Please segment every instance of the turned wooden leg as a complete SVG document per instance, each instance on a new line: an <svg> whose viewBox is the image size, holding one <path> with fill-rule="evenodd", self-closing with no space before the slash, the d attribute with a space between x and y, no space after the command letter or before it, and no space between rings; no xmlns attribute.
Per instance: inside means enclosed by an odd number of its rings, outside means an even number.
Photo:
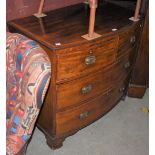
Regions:
<svg viewBox="0 0 155 155"><path fill-rule="evenodd" d="M54 139L47 137L46 136L46 141L49 147L53 149L54 150L59 148L63 146L63 141L66 139L62 138L58 138Z"/></svg>

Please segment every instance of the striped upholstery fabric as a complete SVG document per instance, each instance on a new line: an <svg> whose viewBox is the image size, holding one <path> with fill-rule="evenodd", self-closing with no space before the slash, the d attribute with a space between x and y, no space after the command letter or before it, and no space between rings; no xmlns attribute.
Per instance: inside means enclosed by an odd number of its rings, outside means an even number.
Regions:
<svg viewBox="0 0 155 155"><path fill-rule="evenodd" d="M7 81L6 85L7 89L6 111L7 115L6 118L6 122L7 132L6 130L7 151L6 149L8 155L22 154L21 151L26 144L30 138L35 123L41 107L43 102L44 97L49 84L51 73L51 69L50 62L47 55L44 51L36 42L29 39L19 34L14 33L7 33L6 50L6 59L7 57L6 72Z"/></svg>

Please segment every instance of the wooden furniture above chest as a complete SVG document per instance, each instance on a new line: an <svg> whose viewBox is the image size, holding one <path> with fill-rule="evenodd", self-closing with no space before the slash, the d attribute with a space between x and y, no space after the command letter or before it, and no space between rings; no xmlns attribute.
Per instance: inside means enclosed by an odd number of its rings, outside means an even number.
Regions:
<svg viewBox="0 0 155 155"><path fill-rule="evenodd" d="M9 23L9 30L15 32L19 32L37 41L42 46L49 56L52 68L52 76L50 84L38 123L39 128L44 132L47 139L47 143L53 148L57 148L63 145L62 143L66 137L73 134L82 128L97 120L115 106L122 97L126 95L127 90L136 55L137 47L142 26L142 21L134 22L127 19L133 15L132 11L110 4L100 5L97 10L95 27L95 31L102 36L98 38L88 41L81 37L83 35L87 33L89 17L89 7L85 3L76 5L49 12L46 12L47 16L39 19L33 16L13 21Z"/></svg>

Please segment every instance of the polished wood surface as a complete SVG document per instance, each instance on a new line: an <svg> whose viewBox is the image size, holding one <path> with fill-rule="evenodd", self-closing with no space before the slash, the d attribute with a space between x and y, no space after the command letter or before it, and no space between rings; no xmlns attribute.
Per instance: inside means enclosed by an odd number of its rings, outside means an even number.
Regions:
<svg viewBox="0 0 155 155"><path fill-rule="evenodd" d="M133 26L130 30L130 28L127 30L120 33L119 38L118 51L118 55L121 55L122 54L130 48L134 47L139 39L140 31L138 30L142 29L138 26L142 26L141 24L139 25L137 25Z"/></svg>
<svg viewBox="0 0 155 155"><path fill-rule="evenodd" d="M114 70L112 79L113 81L113 85L115 85L115 83L122 81L126 78L131 71L133 67L135 55L134 51L135 52L136 50L134 49L130 49L127 54L123 55L118 59L118 63L116 65Z"/></svg>
<svg viewBox="0 0 155 155"><path fill-rule="evenodd" d="M52 49L63 48L67 46L72 46L79 43L86 42L90 42L81 37L81 36L88 33L89 13L89 6L84 4L78 4L80 5L75 5L49 12L46 12L47 16L40 19L36 18L37 17L32 16L17 20L13 22L9 22L9 25L11 25L21 31L28 36L39 42ZM104 36L116 33L118 31L114 32L113 33L112 29L117 29L119 30L125 27L126 29L129 26L136 24L129 20L128 18L132 16L133 15L133 11L110 4L106 4L108 5L100 5L98 8L96 13L95 32ZM43 27L41 26L40 21L42 19ZM116 12L114 11L117 10Z"/></svg>
<svg viewBox="0 0 155 155"><path fill-rule="evenodd" d="M114 62L116 59L117 51L117 47L118 37L108 37L106 38L101 39L98 41L93 42L95 43L86 44L86 43L81 46L76 46L68 49L68 48L64 50L60 50L57 53L61 52L61 54L58 54L57 79L60 80L78 76L83 74L87 74L91 72L96 71L110 64L114 63ZM95 60L92 63L90 60L91 58ZM63 51L64 54L62 54L62 51Z"/></svg>
<svg viewBox="0 0 155 155"><path fill-rule="evenodd" d="M86 103L81 105L76 108L57 113L56 118L57 123L56 132L58 135L80 128L89 124L101 116L115 105L116 100L124 93L118 90L120 89L118 88L114 91L112 88L104 94L101 95L93 99Z"/></svg>
<svg viewBox="0 0 155 155"><path fill-rule="evenodd" d="M74 80L68 83L62 84L57 86L57 99L58 103L57 104L57 108L60 109L68 106L75 105L80 102L92 98L96 95L104 92L109 90L111 86L112 82L112 80L111 80L113 75L112 73L114 72L113 67L109 68L107 69L109 70L99 72L97 73L85 76L76 80ZM68 99L69 97L69 101Z"/></svg>
<svg viewBox="0 0 155 155"><path fill-rule="evenodd" d="M117 104L119 100L125 96L127 92L130 79L137 53L137 47L142 27L141 26L141 21L137 22L132 22L128 19L134 13L130 10L124 9L124 8L109 4L99 6L96 13L95 32L101 34L101 37L88 41L81 37L81 35L86 34L88 29L89 13L89 6L84 4L80 4L53 11L47 12L47 16L42 19L42 25L40 25L40 21L36 18L32 16L18 20L13 21L8 24L11 31L15 32L19 32L37 41L46 52L50 59L52 68L51 73L51 81L38 122L38 127L44 132L49 146L54 149L61 147L65 138L77 132L77 131L90 124L101 117Z"/></svg>

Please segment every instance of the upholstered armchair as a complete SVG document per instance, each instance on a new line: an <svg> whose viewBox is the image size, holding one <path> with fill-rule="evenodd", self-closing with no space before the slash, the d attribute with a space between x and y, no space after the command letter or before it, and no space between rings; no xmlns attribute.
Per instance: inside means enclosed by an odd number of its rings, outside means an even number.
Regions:
<svg viewBox="0 0 155 155"><path fill-rule="evenodd" d="M7 33L6 49L6 53L7 61L6 68L7 84L6 82L7 89L6 114L7 112L6 121L6 125L7 129L6 133L7 153L9 155L20 155L25 153L26 147L31 136L34 128L37 117L42 106L44 97L50 81L51 71L50 62L47 55L44 51L36 42L29 39L19 34L14 33Z"/></svg>

